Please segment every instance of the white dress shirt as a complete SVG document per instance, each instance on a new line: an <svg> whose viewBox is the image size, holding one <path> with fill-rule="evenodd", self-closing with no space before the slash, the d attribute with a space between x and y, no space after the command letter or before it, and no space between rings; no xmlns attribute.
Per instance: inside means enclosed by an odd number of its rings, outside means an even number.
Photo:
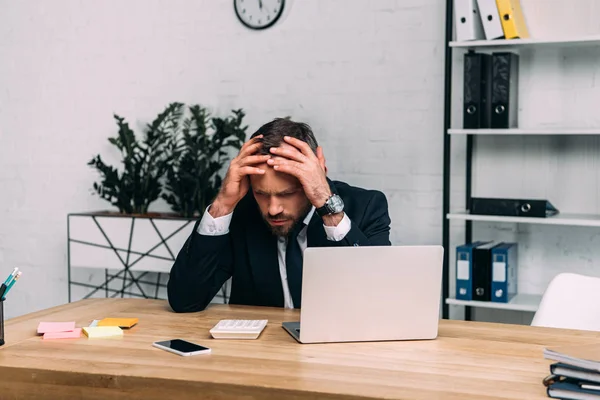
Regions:
<svg viewBox="0 0 600 400"><path fill-rule="evenodd" d="M202 235L213 236L224 235L229 232L229 227L232 217L232 213L214 219L208 212L209 206L206 210L196 231ZM277 237L278 261L284 296L284 308L294 308L293 301L290 293L287 279L286 262L286 258L287 238L283 237ZM324 225L325 232L328 240L335 241L339 241L343 239L349 231L351 227L351 222L345 212L342 220L336 227ZM297 239L302 252L307 248L307 227L315 211L314 205L303 221L305 225L299 233Z"/></svg>

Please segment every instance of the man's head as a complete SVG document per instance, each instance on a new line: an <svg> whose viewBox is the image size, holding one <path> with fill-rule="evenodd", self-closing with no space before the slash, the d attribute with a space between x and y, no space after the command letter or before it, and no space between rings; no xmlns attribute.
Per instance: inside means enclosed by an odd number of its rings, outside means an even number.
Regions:
<svg viewBox="0 0 600 400"><path fill-rule="evenodd" d="M297 224L301 224L312 206L305 194L302 185L298 179L292 175L276 171L266 163L259 167L264 169L265 173L261 175L251 175L250 180L253 193L263 218L273 233L278 236L287 236ZM259 128L252 136L262 135L260 154L271 154L273 158L277 157L269 151L273 147L297 149L284 141L285 136L294 137L307 143L316 154L318 145L311 128L307 124L294 122L288 119L276 119Z"/></svg>
<svg viewBox="0 0 600 400"><path fill-rule="evenodd" d="M263 135L261 142L263 145L261 149L261 154L270 154L270 148L280 146L281 144L285 144L284 139L285 136L293 137L306 142L316 154L318 144L310 126L304 123L295 122L287 118L277 118L259 128L250 138L253 138L259 135Z"/></svg>

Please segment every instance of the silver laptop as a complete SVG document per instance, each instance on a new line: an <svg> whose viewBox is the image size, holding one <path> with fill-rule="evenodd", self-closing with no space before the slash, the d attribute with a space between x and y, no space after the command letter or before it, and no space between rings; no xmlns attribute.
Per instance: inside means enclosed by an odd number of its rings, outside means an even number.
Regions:
<svg viewBox="0 0 600 400"><path fill-rule="evenodd" d="M283 322L282 327L300 343L346 342L435 339L438 334L442 288L443 246L365 246L361 247L332 247L308 248L304 251L303 265L302 301L299 321Z"/></svg>

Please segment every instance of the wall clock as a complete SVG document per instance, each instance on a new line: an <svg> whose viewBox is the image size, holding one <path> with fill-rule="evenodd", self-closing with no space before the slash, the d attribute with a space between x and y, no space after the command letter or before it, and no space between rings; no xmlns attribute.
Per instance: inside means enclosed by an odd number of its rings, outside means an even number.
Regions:
<svg viewBox="0 0 600 400"><path fill-rule="evenodd" d="M248 28L258 30L267 28L273 25L281 16L283 12L285 0L234 0L234 9L239 20Z"/></svg>

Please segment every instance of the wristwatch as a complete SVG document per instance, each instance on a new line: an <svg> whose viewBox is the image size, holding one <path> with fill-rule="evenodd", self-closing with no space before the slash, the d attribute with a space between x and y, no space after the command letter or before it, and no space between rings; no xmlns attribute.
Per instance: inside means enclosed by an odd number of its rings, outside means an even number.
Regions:
<svg viewBox="0 0 600 400"><path fill-rule="evenodd" d="M343 201L339 195L335 194L331 195L323 206L316 209L317 214L322 217L328 215L339 213L344 210L344 205Z"/></svg>

